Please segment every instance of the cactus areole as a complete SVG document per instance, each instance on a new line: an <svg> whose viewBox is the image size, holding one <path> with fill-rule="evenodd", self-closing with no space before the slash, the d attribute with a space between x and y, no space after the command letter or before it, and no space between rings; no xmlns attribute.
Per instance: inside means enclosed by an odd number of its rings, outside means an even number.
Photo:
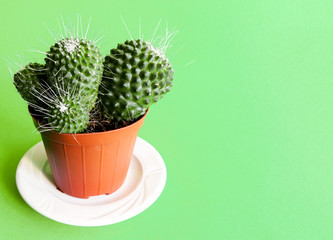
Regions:
<svg viewBox="0 0 333 240"><path fill-rule="evenodd" d="M75 37L69 37L55 42L46 53L44 63L30 63L14 74L14 84L24 100L33 108L38 120L49 129L61 133L82 133L111 130L131 124L144 115L149 107L161 99L171 89L174 71L163 51L156 48L150 43L142 40L128 40L111 50L104 58L95 42Z"/></svg>

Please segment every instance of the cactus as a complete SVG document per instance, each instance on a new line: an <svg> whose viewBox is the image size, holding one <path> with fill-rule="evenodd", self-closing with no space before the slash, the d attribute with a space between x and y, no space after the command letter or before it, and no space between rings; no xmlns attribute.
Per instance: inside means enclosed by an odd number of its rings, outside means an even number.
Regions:
<svg viewBox="0 0 333 240"><path fill-rule="evenodd" d="M45 66L41 64L37 63L29 63L29 64L25 66L22 70L18 71L14 76L14 84L19 93L21 94L22 98L30 104L39 104L40 102L39 98L37 96L38 93L42 92L43 88L43 84L45 80Z"/></svg>
<svg viewBox="0 0 333 240"><path fill-rule="evenodd" d="M117 121L128 121L137 118L145 113L150 106L158 101L163 97L165 93L169 92L172 85L173 75L174 72L169 61L165 56L163 52L155 48L148 42L140 40L135 40L127 41L123 44L118 44L117 48L110 51L110 55L106 56L104 63L104 71L99 96L101 103L101 111L111 119Z"/></svg>
<svg viewBox="0 0 333 240"><path fill-rule="evenodd" d="M103 56L93 42L84 39L72 38L66 38L57 42L51 47L45 59L46 65L46 69L47 81L50 86L52 86L55 91L54 86L61 86L65 89L72 91L73 87L76 86L75 93L81 95L90 96L90 101L87 102L89 110L93 108L98 94L98 89L100 84L103 71Z"/></svg>
<svg viewBox="0 0 333 240"><path fill-rule="evenodd" d="M48 126L53 130L62 133L79 133L84 131L88 124L89 120L89 111L82 106L82 98L74 97L69 97L71 96L66 94L59 97L57 97L57 101L51 101L48 110Z"/></svg>
<svg viewBox="0 0 333 240"><path fill-rule="evenodd" d="M14 76L14 84L24 99L37 111L43 114L46 121L46 125L51 130L63 133L79 133L84 131L89 122L89 112L95 105L102 76L103 70L103 57L93 42L84 39L72 38L67 38L56 42L55 45L50 47L50 51L46 53L45 65L36 63L27 65L24 69L18 72Z"/></svg>
<svg viewBox="0 0 333 240"><path fill-rule="evenodd" d="M66 38L55 43L50 49L45 59L46 65L46 81L51 88L53 93L48 99L43 99L48 103L47 114L49 128L62 133L76 133L83 132L89 121L89 112L95 105L101 80L103 69L102 61L103 57L93 42L84 39L72 38ZM52 99L52 101L47 100Z"/></svg>

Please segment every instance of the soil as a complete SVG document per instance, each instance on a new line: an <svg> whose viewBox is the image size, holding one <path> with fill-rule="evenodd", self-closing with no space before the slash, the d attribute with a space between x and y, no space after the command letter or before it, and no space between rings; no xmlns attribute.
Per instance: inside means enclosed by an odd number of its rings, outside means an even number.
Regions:
<svg viewBox="0 0 333 240"><path fill-rule="evenodd" d="M91 114L88 125L83 133L88 133L101 132L113 130L127 126L139 120L141 117L138 118L130 121L124 121L118 122L112 121L108 118L102 116L102 114L94 112L96 113L92 114ZM39 123L43 125L47 125L46 118L46 117L42 115L30 106L29 108L31 114Z"/></svg>
<svg viewBox="0 0 333 240"><path fill-rule="evenodd" d="M105 117L104 117L100 114L96 115L90 117L90 120L88 125L84 132L84 133L101 132L113 130L127 126L135 122L141 118L141 117L138 118L134 120L128 121L124 121L118 122L112 121L109 119Z"/></svg>

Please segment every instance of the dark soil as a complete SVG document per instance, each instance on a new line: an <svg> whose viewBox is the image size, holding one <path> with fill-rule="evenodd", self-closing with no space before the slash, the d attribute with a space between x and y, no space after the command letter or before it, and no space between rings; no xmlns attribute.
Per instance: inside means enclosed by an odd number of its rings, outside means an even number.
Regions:
<svg viewBox="0 0 333 240"><path fill-rule="evenodd" d="M138 119L137 119L129 121L124 121L118 122L112 121L98 113L90 116L90 120L88 125L84 132L84 133L101 132L113 130L127 126L135 122L141 118L140 116Z"/></svg>
<svg viewBox="0 0 333 240"><path fill-rule="evenodd" d="M84 132L82 133L88 133L101 132L113 130L121 128L129 125L139 120L142 116L136 119L129 121L124 121L118 122L112 121L108 118L97 112L93 110L92 109L92 113L90 115L89 123ZM48 119L44 116L39 112L38 112L30 106L29 110L32 116L41 124L47 126L47 123L46 119Z"/></svg>

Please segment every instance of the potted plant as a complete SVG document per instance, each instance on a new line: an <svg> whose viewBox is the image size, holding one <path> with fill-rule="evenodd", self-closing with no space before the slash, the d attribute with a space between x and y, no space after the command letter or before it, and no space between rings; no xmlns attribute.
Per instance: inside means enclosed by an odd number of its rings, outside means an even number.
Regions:
<svg viewBox="0 0 333 240"><path fill-rule="evenodd" d="M109 55L103 56L94 42L77 36L63 38L55 43L45 55L45 63L30 63L14 75L14 84L24 100L28 103L30 113L37 128L41 134L55 183L59 190L69 195L80 198L112 193L118 189L124 182L132 156L137 134L143 123L150 106L158 101L171 89L174 72L169 61L165 56L164 48L156 48L150 43L141 39L133 40L128 40L111 50Z"/></svg>

